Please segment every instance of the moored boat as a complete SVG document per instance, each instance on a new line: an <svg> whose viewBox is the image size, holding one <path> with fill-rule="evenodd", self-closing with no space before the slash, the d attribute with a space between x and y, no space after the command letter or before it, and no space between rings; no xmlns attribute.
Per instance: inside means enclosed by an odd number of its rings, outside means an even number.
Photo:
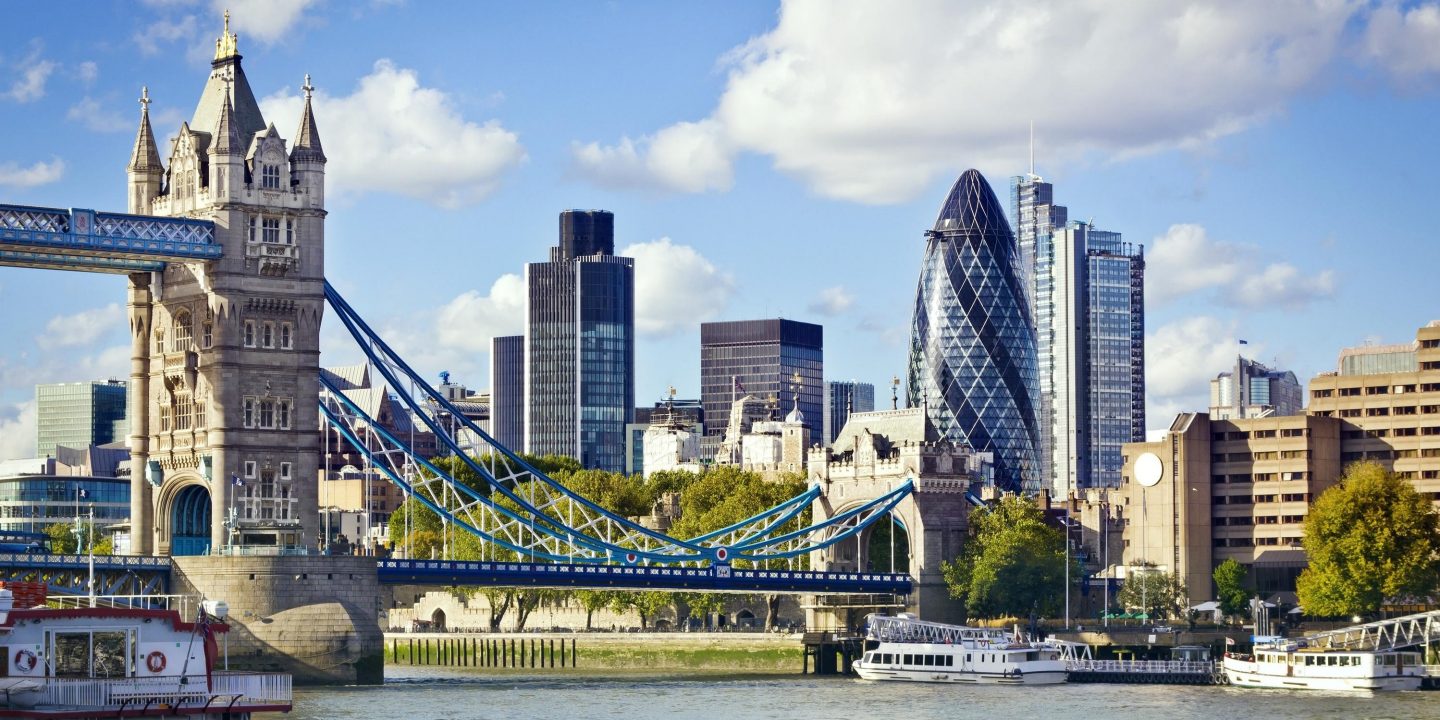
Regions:
<svg viewBox="0 0 1440 720"><path fill-rule="evenodd" d="M853 667L864 680L1016 685L1035 685L1065 683L1068 674L1062 648L1050 644L1034 642L999 631L927 622L908 617L891 617L872 615L868 621L867 649Z"/></svg>
<svg viewBox="0 0 1440 720"><path fill-rule="evenodd" d="M1221 666L1229 683L1236 687L1301 689L1340 691L1366 691L1417 690L1421 685L1424 673L1419 653L1400 650L1382 651L1315 649L1291 643L1257 644L1252 654L1226 653Z"/></svg>

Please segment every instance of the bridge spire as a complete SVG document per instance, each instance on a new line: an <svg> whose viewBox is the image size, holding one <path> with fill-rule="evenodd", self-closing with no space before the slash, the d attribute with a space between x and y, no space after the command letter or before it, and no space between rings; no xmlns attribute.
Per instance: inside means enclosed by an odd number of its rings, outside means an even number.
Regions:
<svg viewBox="0 0 1440 720"><path fill-rule="evenodd" d="M233 78L227 74L224 79L226 83L226 90L213 142L209 151L211 155L224 154L236 154L243 153L246 149L242 142L234 116L233 106L230 100L229 86Z"/></svg>
<svg viewBox="0 0 1440 720"><path fill-rule="evenodd" d="M140 124L130 162L126 171L133 173L142 173L153 170L162 170L161 163L148 114L148 107L151 101L148 95L148 87L142 86L142 94L139 100L142 109Z"/></svg>
<svg viewBox="0 0 1440 720"><path fill-rule="evenodd" d="M327 159L323 151L320 138L313 114L312 105L312 97L315 89L311 84L310 74L306 74L302 88L305 99L300 125L295 137L293 148L290 157L291 162L306 161L325 163Z"/></svg>

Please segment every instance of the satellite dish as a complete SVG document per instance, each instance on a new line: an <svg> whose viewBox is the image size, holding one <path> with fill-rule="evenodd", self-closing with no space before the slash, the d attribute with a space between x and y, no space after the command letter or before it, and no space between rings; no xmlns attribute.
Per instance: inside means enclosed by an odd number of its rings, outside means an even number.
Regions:
<svg viewBox="0 0 1440 720"><path fill-rule="evenodd" d="M1144 487L1152 487L1159 483L1163 475L1163 465L1161 460L1155 453L1147 452L1139 456L1135 462L1134 469L1137 481Z"/></svg>

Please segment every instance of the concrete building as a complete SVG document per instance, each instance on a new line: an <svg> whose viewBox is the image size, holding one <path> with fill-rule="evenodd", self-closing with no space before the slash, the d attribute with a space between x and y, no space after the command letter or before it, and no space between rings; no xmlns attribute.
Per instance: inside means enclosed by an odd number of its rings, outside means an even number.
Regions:
<svg viewBox="0 0 1440 720"><path fill-rule="evenodd" d="M496 442L513 451L524 449L525 409L524 388L525 368L524 355L525 339L523 335L492 338L491 346L490 385L490 433Z"/></svg>
<svg viewBox="0 0 1440 720"><path fill-rule="evenodd" d="M778 400L798 385L800 412L810 418L821 418L823 405L823 326L786 319L759 320L705 323L701 325L701 397L705 418L705 434L702 440L702 453L706 458L715 457L729 424L732 406L744 395ZM806 446L822 442L820 423L814 423L807 432Z"/></svg>
<svg viewBox="0 0 1440 720"><path fill-rule="evenodd" d="M701 468L700 439L703 434L704 420L703 407L699 399L671 399L655 403L653 407L636 407L635 422L627 425L626 475L640 474L647 477L657 471L669 469L684 469L698 472Z"/></svg>
<svg viewBox="0 0 1440 720"><path fill-rule="evenodd" d="M129 433L126 411L127 388L124 381L110 380L106 382L86 382L43 384L36 386L37 457L54 456L56 446L79 448L127 441Z"/></svg>
<svg viewBox="0 0 1440 720"><path fill-rule="evenodd" d="M1237 355L1235 369L1221 373L1210 381L1210 402L1209 415L1215 420L1241 419L1281 415L1294 415L1303 411L1304 395L1301 386L1293 372L1272 369L1260 363Z"/></svg>
<svg viewBox="0 0 1440 720"><path fill-rule="evenodd" d="M264 553L317 546L320 540L316 488L321 452L318 414L319 332L325 301L325 157L311 103L312 88L307 79L299 124L289 148L274 124L264 118L243 70L235 36L226 23L195 111L168 146L169 164L162 165L144 97L138 133L127 170L129 213L211 220L224 257L208 263L170 263L164 272L129 275L129 325L133 340L129 398L133 553L177 555L221 551L240 544L265 547ZM271 489L253 500L257 515L240 519L231 533L222 522L238 488L231 479L254 475L248 486Z"/></svg>
<svg viewBox="0 0 1440 720"><path fill-rule="evenodd" d="M827 445L833 442L848 419L850 414L856 412L870 412L875 410L875 389L873 384L852 381L827 381L824 399L822 437Z"/></svg>
<svg viewBox="0 0 1440 720"><path fill-rule="evenodd" d="M560 214L560 243L550 251L550 262L526 264L525 274L528 302L525 331L525 451L530 453L563 455L577 459L586 467L622 473L625 467L625 426L633 420L635 331L633 259L614 256L614 215L606 211L567 210Z"/></svg>

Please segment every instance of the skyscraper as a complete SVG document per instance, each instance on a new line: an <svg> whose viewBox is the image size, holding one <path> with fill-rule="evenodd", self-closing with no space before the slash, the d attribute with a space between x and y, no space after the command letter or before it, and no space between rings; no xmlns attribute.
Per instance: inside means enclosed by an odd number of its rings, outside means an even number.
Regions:
<svg viewBox="0 0 1440 720"><path fill-rule="evenodd" d="M490 380L490 434L498 443L511 450L518 451L524 449L525 425L524 381L525 377L524 348L525 336L492 337Z"/></svg>
<svg viewBox="0 0 1440 720"><path fill-rule="evenodd" d="M127 386L124 381L113 380L106 382L83 382L36 385L37 439L37 458L55 456L57 444L83 451L90 446L126 441L128 433L128 424L126 420Z"/></svg>
<svg viewBox="0 0 1440 720"><path fill-rule="evenodd" d="M908 368L907 401L911 407L923 406L943 438L994 454L996 484L1010 489L1036 489L1040 483L1037 452L1040 442L1035 406L1038 391L1035 338L1015 241L1002 208L985 179L973 169L961 174L943 203L933 229L926 233L927 243L917 291Z"/></svg>
<svg viewBox="0 0 1440 720"><path fill-rule="evenodd" d="M1290 371L1272 369L1260 363L1237 355L1235 369L1223 372L1210 381L1211 397L1209 413L1212 420L1246 419L1273 416L1286 416L1299 414L1303 411L1304 397L1296 375Z"/></svg>
<svg viewBox="0 0 1440 720"><path fill-rule="evenodd" d="M760 320L705 323L701 325L701 401L704 413L705 434L702 440L702 457L712 458L727 428L733 401L748 394L767 401L773 398L780 416L793 404L794 385L799 387L799 410L807 418L821 418L823 387L823 326L786 319ZM810 426L806 447L822 441L820 423L809 419Z"/></svg>
<svg viewBox="0 0 1440 720"><path fill-rule="evenodd" d="M1055 250L1053 233L1067 224L1068 208L1054 204L1053 186L1034 174L1033 169L1028 175L1012 177L1011 186L1011 212L1015 222L1021 274L1036 333L1038 381L1039 392L1036 403L1037 419L1040 431L1040 446L1036 449L1040 463L1042 484L1048 484L1053 476L1054 425L1054 391L1053 382L1055 359L1052 350L1054 341L1053 328L1055 307L1053 300Z"/></svg>
<svg viewBox="0 0 1440 720"><path fill-rule="evenodd" d="M1122 241L1120 233L1100 231L1084 223L1073 222L1049 234L1048 251L1038 254L1037 273L1037 302L1045 311L1036 314L1041 364L1041 433L1049 442L1049 475L1055 491L1061 494L1091 487L1119 487L1123 463L1121 445L1145 440L1143 252Z"/></svg>
<svg viewBox="0 0 1440 720"><path fill-rule="evenodd" d="M567 210L560 214L560 243L550 251L550 262L526 264L525 274L528 298L525 334L525 449L529 453L566 455L578 459L585 467L624 472L625 425L632 420L634 401L634 260L615 256L612 212Z"/></svg>
<svg viewBox="0 0 1440 720"><path fill-rule="evenodd" d="M872 412L875 408L874 385L865 382L851 381L827 381L824 400L822 437L827 446L833 443L852 412Z"/></svg>

